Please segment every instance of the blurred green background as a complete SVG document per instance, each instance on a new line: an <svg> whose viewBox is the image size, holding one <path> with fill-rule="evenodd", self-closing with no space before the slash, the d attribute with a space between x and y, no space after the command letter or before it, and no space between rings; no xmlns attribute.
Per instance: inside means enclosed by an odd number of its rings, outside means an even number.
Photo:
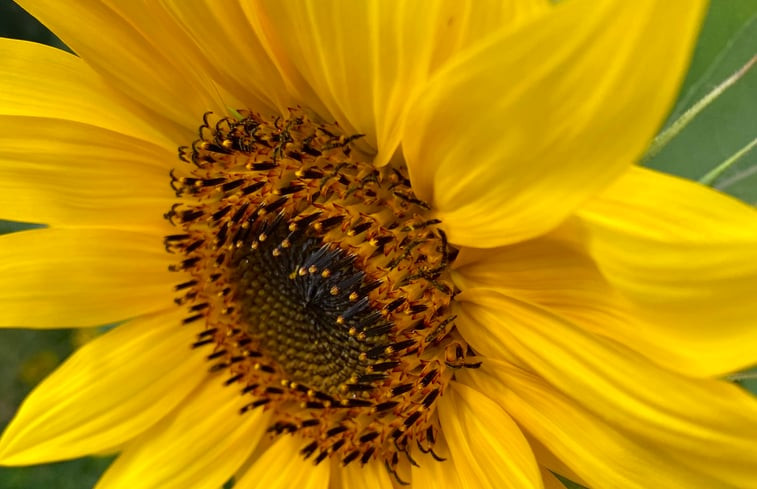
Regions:
<svg viewBox="0 0 757 489"><path fill-rule="evenodd" d="M658 169L697 180L757 137L757 69L756 67L706 109L667 146L645 164ZM713 0L691 67L677 104L668 123L757 54L757 0ZM5 426L27 393L78 346L97 334L97 330L79 330L37 331L0 329L0 430ZM88 458L74 461L24 468L0 468L0 489L91 489L111 459ZM63 44L51 33L9 0L0 0L0 36L31 40L63 48ZM757 149L746 154L714 183L715 187L753 204L757 204ZM0 233L18 230L19 224L0 221ZM740 380L745 387L757 394L757 379Z"/></svg>

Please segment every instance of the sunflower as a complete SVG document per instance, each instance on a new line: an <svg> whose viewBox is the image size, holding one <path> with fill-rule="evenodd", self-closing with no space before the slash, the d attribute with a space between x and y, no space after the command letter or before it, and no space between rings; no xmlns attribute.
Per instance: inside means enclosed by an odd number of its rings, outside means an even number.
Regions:
<svg viewBox="0 0 757 489"><path fill-rule="evenodd" d="M721 377L756 362L757 211L694 183L633 166L666 114L684 72L705 7L700 1L428 2L129 2L80 0L21 2L77 54L3 38L0 99L1 218L46 224L45 228L0 236L0 324L7 327L118 326L82 347L28 397L0 439L0 464L18 466L119 451L97 488L218 488L233 477L237 488L562 487L555 473L590 487L753 487L757 478L757 401Z"/></svg>

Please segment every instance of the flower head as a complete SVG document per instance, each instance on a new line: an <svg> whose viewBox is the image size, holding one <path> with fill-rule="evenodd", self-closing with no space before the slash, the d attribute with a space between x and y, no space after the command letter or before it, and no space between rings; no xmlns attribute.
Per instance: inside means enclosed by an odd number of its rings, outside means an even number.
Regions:
<svg viewBox="0 0 757 489"><path fill-rule="evenodd" d="M567 2L258 2L230 3L30 2L26 7L69 44L77 56L28 43L4 40L0 98L3 218L42 223L49 227L1 236L0 326L46 327L121 324L80 349L32 393L0 439L0 464L31 464L97 453L121 452L97 487L218 487L234 476L237 487L557 487L556 473L594 487L746 487L754 481L757 428L757 401L717 377L754 363L757 339L750 285L757 276L757 214L752 208L694 184L634 166L676 94L703 12L703 2Z"/></svg>

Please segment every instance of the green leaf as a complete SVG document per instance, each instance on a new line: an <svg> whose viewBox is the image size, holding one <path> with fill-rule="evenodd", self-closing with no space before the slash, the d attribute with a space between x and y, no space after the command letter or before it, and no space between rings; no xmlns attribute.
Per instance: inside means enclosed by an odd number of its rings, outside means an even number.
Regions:
<svg viewBox="0 0 757 489"><path fill-rule="evenodd" d="M12 221L0 220L0 234L3 234L31 229L35 229L39 228L44 227L43 225L31 223L27 223Z"/></svg>

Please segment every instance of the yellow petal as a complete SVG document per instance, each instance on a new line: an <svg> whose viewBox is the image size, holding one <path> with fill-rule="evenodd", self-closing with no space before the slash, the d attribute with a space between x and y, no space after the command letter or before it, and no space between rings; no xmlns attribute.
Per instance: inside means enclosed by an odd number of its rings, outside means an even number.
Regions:
<svg viewBox="0 0 757 489"><path fill-rule="evenodd" d="M419 467L412 467L412 487L420 489L457 489L464 487L459 474L453 461L449 459L438 461L429 455L418 458Z"/></svg>
<svg viewBox="0 0 757 489"><path fill-rule="evenodd" d="M242 394L236 385L224 386L222 377L206 375L206 370L201 369L194 374L205 380L174 412L130 444L110 467L96 485L96 489L209 489L218 489L229 479L256 447L268 424L268 414L258 409L241 415L239 409L249 401L249 397Z"/></svg>
<svg viewBox="0 0 757 489"><path fill-rule="evenodd" d="M695 183L636 167L601 195L586 204L578 213L588 235L588 249L606 279L633 304L637 315L658 326L655 341L677 345L702 357L705 361L721 363L731 371L757 364L757 303L754 293L757 282L757 209Z"/></svg>
<svg viewBox="0 0 757 489"><path fill-rule="evenodd" d="M481 42L488 36L506 30L511 30L549 12L553 4L548 0L449 0L440 5L444 9L440 17L446 20L437 27L436 37L433 42L435 50L431 66L432 72L441 67L456 55L472 47Z"/></svg>
<svg viewBox="0 0 757 489"><path fill-rule="evenodd" d="M339 484L340 489L363 488L388 489L392 489L393 486L392 479L383 463L376 460L373 460L363 466L354 462L345 467L338 463L337 468L332 469L333 474L337 480L332 482L332 486Z"/></svg>
<svg viewBox="0 0 757 489"><path fill-rule="evenodd" d="M682 465L656 446L641 442L609 424L537 377L503 362L488 359L483 367L472 374L463 371L461 377L462 381L489 395L513 416L520 426L540 441L586 481L588 487L628 489L649 489L650 485L660 489L736 489L731 486Z"/></svg>
<svg viewBox="0 0 757 489"><path fill-rule="evenodd" d="M49 28L94 70L102 76L113 92L118 91L118 96L130 101L139 108L141 115L174 140L186 144L195 134L203 113L209 110L220 111L224 110L223 95L208 75L198 50L191 39L160 3L104 2L89 0L76 0L63 3L54 0L20 1L18 3ZM49 82L58 82L57 77Z"/></svg>
<svg viewBox="0 0 757 489"><path fill-rule="evenodd" d="M171 227L162 216L175 199L169 184L168 166L176 160L175 149L170 152L163 148L116 132L76 122L34 117L0 116L0 125L4 128L0 136L0 208L4 219L68 226L116 227L120 229L149 229L156 233L171 234Z"/></svg>
<svg viewBox="0 0 757 489"><path fill-rule="evenodd" d="M269 115L277 112L286 113L286 109L297 104L288 92L286 84L257 35L253 27L256 19L247 19L245 8L254 8L251 3L188 2L180 0L174 0L167 3L167 7L187 31L191 37L196 49L203 54L207 64L204 68L212 73L213 79L225 87L227 92L234 95L232 100L223 99L226 105L236 108L245 108L257 110Z"/></svg>
<svg viewBox="0 0 757 489"><path fill-rule="evenodd" d="M381 152L377 158L377 164L387 163L399 141L398 130L408 97L420 88L433 52L434 27L439 21L439 8L436 4L409 2L368 2L336 1L326 2L318 0L310 2L269 2L265 4L264 13L270 35L276 35L275 43L283 47L284 54L320 99L314 103L305 102L310 106L323 104L328 113L323 116L336 119L348 134L360 133L366 135L367 144ZM307 87L298 91L306 93Z"/></svg>
<svg viewBox="0 0 757 489"><path fill-rule="evenodd" d="M692 181L636 166L634 166L601 193L578 210L578 214L585 222L606 232L625 233L631 237L662 241L673 240L685 244L711 244L750 243L757 239L757 209L725 194Z"/></svg>
<svg viewBox="0 0 757 489"><path fill-rule="evenodd" d="M469 246L491 247L519 241L544 233L562 221L581 203L618 176L639 157L668 111L683 76L704 9L705 1L613 1L577 0L559 3L551 13L514 31L497 35L440 71L410 110L403 137L403 149L417 195L432 204L448 230L450 242Z"/></svg>
<svg viewBox="0 0 757 489"><path fill-rule="evenodd" d="M544 7L543 2L512 1L508 2L417 2L373 1L367 2L314 0L307 2L291 2L269 1L260 10L250 7L250 15L255 21L293 92L310 108L320 112L324 118L337 121L348 134L362 133L371 149L377 152L376 165L386 164L398 146L408 101L421 91L430 71L455 52L468 46L491 31L530 15Z"/></svg>
<svg viewBox="0 0 757 489"><path fill-rule="evenodd" d="M134 438L171 412L203 379L206 366L202 352L191 350L190 345L195 339L195 331L181 324L181 311L177 308L169 313L159 313L130 321L95 339L80 349L36 388L24 402L0 441L0 465L26 465L74 458L89 454L107 452Z"/></svg>
<svg viewBox="0 0 757 489"><path fill-rule="evenodd" d="M505 488L519 488L530 489L543 488L539 470L529 445L519 428L507 413L493 401L477 390L457 383L452 383L444 394L439 405L439 419L454 463L461 480L461 487L468 489Z"/></svg>
<svg viewBox="0 0 757 489"><path fill-rule="evenodd" d="M727 350L712 351L704 355L700 348L689 348L690 344L700 340L692 338L686 343L671 340L671 335L678 334L679 328L666 326L645 319L635 312L635 307L608 283L596 264L583 247L583 241L568 242L561 236L551 233L545 236L509 246L487 249L463 249L460 255L461 265L455 271L456 284L463 290L477 287L495 289L506 295L541 307L593 333L611 338L646 356L650 360L677 372L690 375L716 376L750 364L752 355L738 356ZM475 328L468 332L473 343L487 342L486 333ZM746 342L751 330L739 336ZM695 336L694 332L688 329L686 335Z"/></svg>
<svg viewBox="0 0 757 489"><path fill-rule="evenodd" d="M160 145L174 152L176 145L134 114L136 107L127 100L118 97L100 77L78 57L51 47L29 42L0 38L0 59L4 60L0 68L0 114L5 115L47 118L78 122L110 130ZM34 124L25 128L30 135L34 135ZM98 38L108 37L99 32ZM78 18L72 14L71 20Z"/></svg>
<svg viewBox="0 0 757 489"><path fill-rule="evenodd" d="M462 334L476 326L490 334L489 344L477 346L488 357L498 359L497 350L507 350L552 384L608 422L645 440L647 444L676 457L696 461L701 471L716 473L718 478L727 481L757 480L757 400L736 386L722 381L687 377L657 366L626 346L606 338L587 332L540 308L509 298L491 290L471 289L462 294L463 307L468 324L461 327Z"/></svg>
<svg viewBox="0 0 757 489"><path fill-rule="evenodd" d="M312 461L307 461L302 458L300 451L307 442L303 439L297 436L284 435L279 437L267 451L239 478L234 487L240 489L254 489L258 488L275 489L287 489L291 488L306 489L325 489L329 488L330 470L330 465L327 461L314 466Z"/></svg>
<svg viewBox="0 0 757 489"><path fill-rule="evenodd" d="M66 327L97 326L161 310L172 304L172 285L179 282L181 277L169 272L167 267L176 259L164 252L161 236L111 229L54 229L50 228L19 232L0 236L0 327Z"/></svg>

